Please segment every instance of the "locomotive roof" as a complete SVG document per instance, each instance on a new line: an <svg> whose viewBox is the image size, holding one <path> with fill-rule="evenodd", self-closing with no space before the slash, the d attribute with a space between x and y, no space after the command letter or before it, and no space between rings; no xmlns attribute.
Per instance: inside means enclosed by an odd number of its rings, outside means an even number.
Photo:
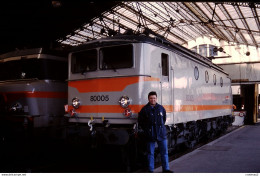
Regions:
<svg viewBox="0 0 260 176"><path fill-rule="evenodd" d="M214 67L213 68L226 74L221 67L220 67L216 65L209 59L201 55L182 46L176 43L173 43L168 41L164 38L160 36L150 37L146 35L142 34L136 35L124 35L120 34L112 37L103 38L86 42L86 43L76 47L75 46L73 50L70 51L74 52L86 49L109 46L114 45L119 45L133 43L149 43L157 46L160 47L166 48L179 54L179 55L183 55L183 54L187 55L195 61L201 63L205 64L210 67Z"/></svg>
<svg viewBox="0 0 260 176"><path fill-rule="evenodd" d="M28 58L26 59L34 58L38 58L38 59L42 58L46 58L46 55L48 55L48 58L53 57L52 59L56 58L56 59L60 60L62 58L60 57L65 58L67 56L64 53L57 51L48 50L43 48L32 48L34 49L30 49L18 50L10 52L0 55L0 61L2 61L17 60L23 58Z"/></svg>

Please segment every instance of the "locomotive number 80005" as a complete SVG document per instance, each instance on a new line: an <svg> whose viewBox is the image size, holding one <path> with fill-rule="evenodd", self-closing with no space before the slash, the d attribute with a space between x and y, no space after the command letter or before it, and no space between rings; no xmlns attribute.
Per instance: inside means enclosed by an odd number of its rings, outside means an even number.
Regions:
<svg viewBox="0 0 260 176"><path fill-rule="evenodd" d="M90 101L109 101L109 95L98 95L96 96L90 96Z"/></svg>

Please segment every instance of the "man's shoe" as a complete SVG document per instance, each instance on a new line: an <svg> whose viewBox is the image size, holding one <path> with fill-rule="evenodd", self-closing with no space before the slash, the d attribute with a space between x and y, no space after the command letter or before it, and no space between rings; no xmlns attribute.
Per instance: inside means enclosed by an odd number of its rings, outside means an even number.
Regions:
<svg viewBox="0 0 260 176"><path fill-rule="evenodd" d="M164 170L163 173L174 173L174 171L168 170Z"/></svg>

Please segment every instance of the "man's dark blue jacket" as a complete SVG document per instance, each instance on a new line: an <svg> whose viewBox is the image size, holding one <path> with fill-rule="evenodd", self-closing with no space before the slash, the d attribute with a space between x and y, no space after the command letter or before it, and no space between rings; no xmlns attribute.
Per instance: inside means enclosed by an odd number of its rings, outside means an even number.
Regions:
<svg viewBox="0 0 260 176"><path fill-rule="evenodd" d="M138 119L138 123L141 128L143 129L144 133L145 136L148 141L161 141L165 139L166 139L167 135L166 129L164 123L165 125L166 117L166 112L164 108L164 107L157 103L153 108L149 103L143 107L139 113Z"/></svg>

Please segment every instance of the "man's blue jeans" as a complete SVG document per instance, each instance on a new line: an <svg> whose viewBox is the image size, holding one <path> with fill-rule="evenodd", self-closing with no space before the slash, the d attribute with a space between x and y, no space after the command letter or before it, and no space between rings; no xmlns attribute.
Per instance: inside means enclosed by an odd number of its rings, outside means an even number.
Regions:
<svg viewBox="0 0 260 176"><path fill-rule="evenodd" d="M162 168L164 170L169 170L168 154L167 139L166 139L162 141L157 141L157 142L161 156ZM154 170L154 154L155 146L155 142L148 142L147 146L148 156L148 168L150 172L153 172Z"/></svg>

